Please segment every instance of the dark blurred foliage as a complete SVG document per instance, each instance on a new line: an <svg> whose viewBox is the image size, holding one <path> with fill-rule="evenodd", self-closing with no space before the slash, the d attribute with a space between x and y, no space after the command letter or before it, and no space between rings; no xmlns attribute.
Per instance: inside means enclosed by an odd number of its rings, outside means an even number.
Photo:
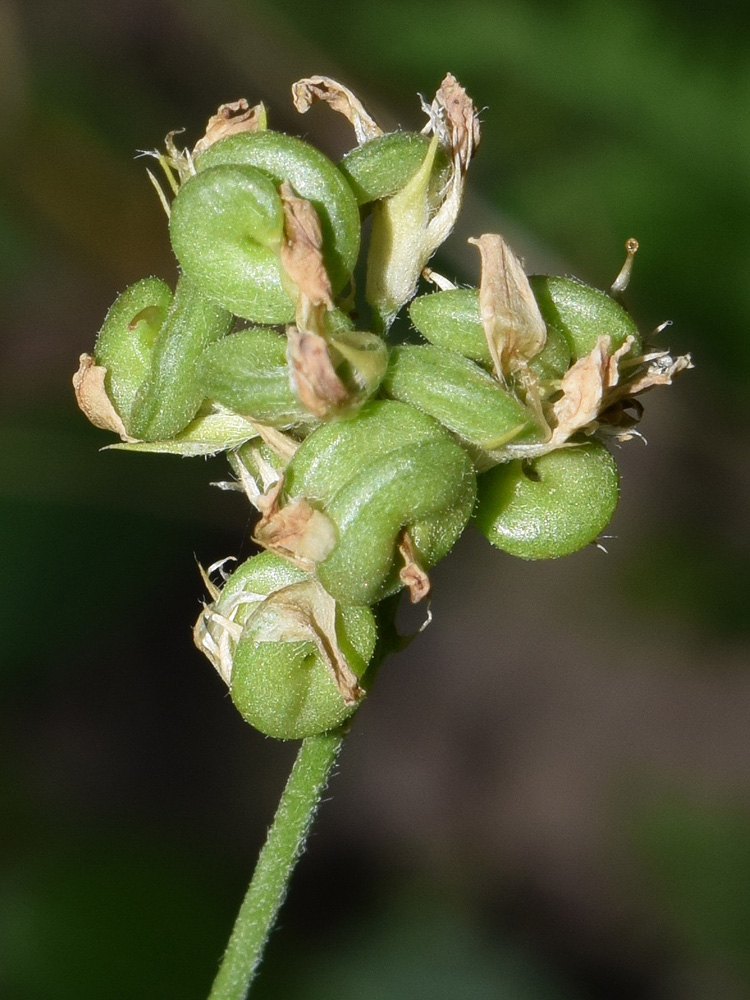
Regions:
<svg viewBox="0 0 750 1000"><path fill-rule="evenodd" d="M216 105L242 95L269 103L274 126L308 136L336 157L352 143L344 125L320 107L301 120L290 111L289 84L300 76L326 72L353 87L386 127L422 125L416 91L429 96L450 69L483 107L484 141L472 172L464 219L438 264L464 281L476 281L477 262L464 237L502 230L533 269L565 270L607 288L620 265L627 236L642 242L628 301L646 331L672 318L662 341L695 355L697 369L646 401L648 448L635 441L620 452L624 492L605 555L593 549L558 563L526 566L492 551L471 532L436 575L433 626L383 672L355 727L258 983L258 998L442 998L730 1000L750 995L750 746L748 452L750 257L750 26L740 5L646 0L465 0L461 5L398 0L329 6L232 0L131 0L105 5L73 0L6 0L0 7L0 454L1 624L0 640L0 995L5 1000L204 997L295 748L263 739L243 724L189 635L202 593L196 563L248 552L248 514L240 500L207 485L225 476L224 464L98 451L108 441L76 412L68 380L118 290L148 273L174 278L163 215L134 151L157 147L168 130L185 125L191 143Z"/></svg>

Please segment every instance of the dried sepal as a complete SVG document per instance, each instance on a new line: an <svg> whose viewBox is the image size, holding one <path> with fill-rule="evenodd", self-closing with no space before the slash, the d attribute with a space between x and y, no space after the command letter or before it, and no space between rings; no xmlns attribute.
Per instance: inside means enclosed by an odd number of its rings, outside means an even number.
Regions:
<svg viewBox="0 0 750 1000"><path fill-rule="evenodd" d="M284 211L284 240L281 250L281 262L296 299L296 323L287 327L287 358L292 386L303 405L316 417L326 418L346 404L350 393L336 373L325 334L324 314L334 306L329 278L323 262L322 251L323 241L319 218L311 202L297 196L288 182L283 182L279 189Z"/></svg>
<svg viewBox="0 0 750 1000"><path fill-rule="evenodd" d="M287 327L287 356L292 384L302 404L316 417L326 418L346 404L349 399L349 394L344 384L336 373L330 354L326 339L321 335L312 331L299 329L295 326Z"/></svg>
<svg viewBox="0 0 750 1000"><path fill-rule="evenodd" d="M470 97L452 74L447 73L430 106L423 101L423 108L428 115L429 122L422 132L437 134L444 148L449 149L465 171L480 141L481 135L478 113Z"/></svg>
<svg viewBox="0 0 750 1000"><path fill-rule="evenodd" d="M383 134L383 131L365 109L360 100L346 87L329 77L317 75L309 78L304 78L292 84L292 97L295 108L299 113L305 114L315 102L322 101L328 104L333 110L342 115L350 122L354 129L358 145L362 145L366 142Z"/></svg>
<svg viewBox="0 0 750 1000"><path fill-rule="evenodd" d="M257 435L266 446L280 468L286 466L291 460L299 446L300 442L285 432L275 427L266 425L256 421L250 421L257 432ZM275 482L278 477L278 472L274 471L272 478ZM268 468L272 468L269 463Z"/></svg>
<svg viewBox="0 0 750 1000"><path fill-rule="evenodd" d="M278 590L263 601L246 620L243 636L257 642L312 642L331 675L345 704L351 707L365 694L339 645L336 629L336 602L317 580L307 580Z"/></svg>
<svg viewBox="0 0 750 1000"><path fill-rule="evenodd" d="M264 548L292 562L301 569L310 571L330 554L336 543L336 530L329 518L303 498L296 498L285 504L281 503L283 476L267 492L256 499L255 503L262 515L255 528L254 540Z"/></svg>
<svg viewBox="0 0 750 1000"><path fill-rule="evenodd" d="M403 530L398 546L398 551L404 563L399 572L399 578L401 582L408 590L411 603L417 603L424 599L429 594L431 587L430 579L426 571L419 564L413 541L408 532Z"/></svg>
<svg viewBox="0 0 750 1000"><path fill-rule="evenodd" d="M423 108L430 118L422 133L433 138L421 167L403 188L375 206L367 278L367 299L375 309L382 327L386 330L399 311L415 294L419 277L428 261L452 231L460 209L467 169L479 138L478 114L471 100L452 75L448 73L430 106L423 101ZM437 193L432 188L431 183L436 156L439 146L446 152L450 165L448 180Z"/></svg>
<svg viewBox="0 0 750 1000"><path fill-rule="evenodd" d="M606 394L618 384L620 376L618 362L632 348L632 338L628 337L617 351L612 352L610 337L605 335L599 337L591 353L575 362L562 379L560 398L553 404L552 413L555 424L550 443L554 448L563 444L570 436L580 431L593 431L599 413L605 406Z"/></svg>
<svg viewBox="0 0 750 1000"><path fill-rule="evenodd" d="M242 132L253 132L265 129L267 125L267 118L265 105L261 102L251 107L246 99L242 98L236 101L220 105L215 114L209 118L204 135L197 141L191 155L196 156L203 152L216 142L235 134Z"/></svg>
<svg viewBox="0 0 750 1000"><path fill-rule="evenodd" d="M451 161L452 171L441 202L430 221L424 240L421 268L448 236L454 227L461 205L466 173L480 140L480 128L478 114L471 98L450 72L443 80L430 106L422 105L429 117L429 121L423 132L436 135Z"/></svg>
<svg viewBox="0 0 750 1000"><path fill-rule="evenodd" d="M671 385L675 376L681 372L694 368L690 354L673 358L668 351L658 351L627 362L621 367L626 370L633 369L622 387L625 391L619 395L633 396L638 395L658 385Z"/></svg>
<svg viewBox="0 0 750 1000"><path fill-rule="evenodd" d="M659 385L669 385L677 374L694 366L689 355L674 358L666 351L652 353L639 358L627 358L634 340L630 337L613 353L609 336L601 336L590 354L578 360L565 375L561 384L562 396L552 405L553 418L556 423L550 442L551 447L558 446L579 430L591 434L603 423L617 434L617 426L614 421L616 407L620 404L625 405L631 398ZM643 407L629 407L630 413L623 422L623 436L627 437L636 417L640 417Z"/></svg>
<svg viewBox="0 0 750 1000"><path fill-rule="evenodd" d="M228 687L231 683L235 648L242 635L244 619L248 616L247 607L260 603L266 598L266 594L252 592L245 589L231 601L222 601L222 591L211 582L209 573L199 566L200 573L212 600L209 604L204 604L193 630L193 640L195 645L209 660ZM242 611L242 622L236 621Z"/></svg>
<svg viewBox="0 0 750 1000"><path fill-rule="evenodd" d="M284 214L284 238L281 248L281 264L298 292L299 300L297 322L304 321L308 308L324 306L327 310L333 307L331 284L323 262L322 250L323 238L319 219L316 211L309 201L298 196L288 182L284 181L279 188ZM301 309L304 316L298 315Z"/></svg>
<svg viewBox="0 0 750 1000"><path fill-rule="evenodd" d="M80 355L78 369L72 378L76 399L79 407L92 424L99 428L115 432L127 443L136 440L128 435L121 418L115 409L107 393L105 384L107 369L96 364L93 355L85 353Z"/></svg>

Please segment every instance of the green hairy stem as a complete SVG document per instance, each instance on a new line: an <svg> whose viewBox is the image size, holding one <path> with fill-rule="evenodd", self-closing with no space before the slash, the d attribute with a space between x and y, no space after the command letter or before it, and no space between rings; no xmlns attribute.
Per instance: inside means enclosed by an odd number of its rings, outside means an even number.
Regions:
<svg viewBox="0 0 750 1000"><path fill-rule="evenodd" d="M266 944L285 896L292 871L303 850L308 833L342 744L343 734L338 731L308 738L302 743L237 918L219 971L209 996L209 1000L244 1000L256 974Z"/></svg>

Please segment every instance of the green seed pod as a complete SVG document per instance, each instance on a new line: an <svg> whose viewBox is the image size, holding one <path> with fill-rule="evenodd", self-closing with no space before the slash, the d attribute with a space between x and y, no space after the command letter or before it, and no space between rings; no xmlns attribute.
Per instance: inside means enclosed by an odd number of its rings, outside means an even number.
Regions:
<svg viewBox="0 0 750 1000"><path fill-rule="evenodd" d="M287 339L271 329L255 328L238 331L209 346L200 357L197 368L197 377L207 398L264 424L280 427L312 422L312 416L302 405L291 387L286 357Z"/></svg>
<svg viewBox="0 0 750 1000"><path fill-rule="evenodd" d="M262 323L290 322L294 316L294 304L283 284L279 254L283 238L284 219L282 202L272 180L263 172L251 166L218 166L207 169L186 181L172 204L170 230L173 249L184 271L204 293L238 316Z"/></svg>
<svg viewBox="0 0 750 1000"><path fill-rule="evenodd" d="M317 575L324 586L337 600L347 604L373 604L401 587L398 546L404 528L414 545L419 565L427 570L445 555L457 540L473 509L476 484L470 457L435 420L411 407L395 401L381 401L367 404L356 417L319 427L301 444L286 471L286 488L289 499L304 498L330 518L338 540L330 552L317 566Z"/></svg>
<svg viewBox="0 0 750 1000"><path fill-rule="evenodd" d="M496 449L512 440L526 440L538 435L538 429L526 408L475 363L454 351L432 345L396 347L392 349L384 389L392 398L409 404L436 418L443 425L469 443L488 450Z"/></svg>
<svg viewBox="0 0 750 1000"><path fill-rule="evenodd" d="M641 352L641 342L637 327L628 312L612 297L600 290L570 278L542 275L533 275L528 278L548 330L553 329L560 331L568 341L574 361L591 353L600 335L609 335L613 350L619 349L629 335L635 339L631 351L635 356Z"/></svg>
<svg viewBox="0 0 750 1000"><path fill-rule="evenodd" d="M150 374L140 387L132 409L130 430L135 437L145 441L168 440L184 429L197 413L205 397L196 373L196 364L200 355L209 344L225 335L232 326L233 317L214 302L203 295L183 274L178 281L172 304L153 344Z"/></svg>
<svg viewBox="0 0 750 1000"><path fill-rule="evenodd" d="M107 369L106 393L130 434L133 407L140 388L149 377L151 369L151 354L156 337L165 320L172 298L172 293L166 283L156 278L148 278L140 281L126 289L117 299L108 312L96 342L95 362Z"/></svg>
<svg viewBox="0 0 750 1000"><path fill-rule="evenodd" d="M571 365L572 358L570 346L565 336L556 328L552 326L547 326L545 345L540 352L529 361L529 368L535 373L542 383L560 380Z"/></svg>
<svg viewBox="0 0 750 1000"><path fill-rule="evenodd" d="M215 604L204 610L196 628L196 641L229 683L232 700L246 721L265 734L280 739L298 739L336 728L355 711L365 693L356 681L364 676L376 644L376 627L373 613L365 606L337 606L316 580L272 553L262 553L246 561L229 578ZM354 693L345 698L340 691L347 686L335 678L335 671L347 670Z"/></svg>
<svg viewBox="0 0 750 1000"><path fill-rule="evenodd" d="M453 289L420 296L413 301L409 308L411 320L419 332L431 343L457 352L489 368L493 363L480 316L478 289ZM541 352L531 359L529 366L541 380L560 379L571 364L571 351L566 336L554 326L547 326L547 342Z"/></svg>
<svg viewBox="0 0 750 1000"><path fill-rule="evenodd" d="M404 132L393 132L373 139L351 150L342 159L339 168L350 184L359 204L363 205L392 195L405 186L422 164L428 151L430 142L429 138L418 133ZM436 155L436 167L433 177L433 184L438 188L444 181L449 164L444 152L441 148Z"/></svg>
<svg viewBox="0 0 750 1000"><path fill-rule="evenodd" d="M356 263L359 251L360 225L357 201L348 183L336 166L324 154L300 139L270 130L236 134L213 144L194 161L198 174L207 169L222 165L247 165L261 170L277 185L288 180L298 196L311 202L320 220L323 237L323 259L335 294L346 284ZM266 320L251 316L246 317L257 322L289 322L292 314L276 320Z"/></svg>
<svg viewBox="0 0 750 1000"><path fill-rule="evenodd" d="M492 360L480 317L478 288L454 289L427 294L415 298L409 306L410 317L417 330L431 343L457 352L488 367Z"/></svg>
<svg viewBox="0 0 750 1000"><path fill-rule="evenodd" d="M477 526L493 545L513 555L527 559L548 559L567 555L595 540L612 518L618 499L618 476L615 463L605 446L596 440L577 446L558 449L532 461L515 460L495 467L479 477L477 506L475 516Z"/></svg>

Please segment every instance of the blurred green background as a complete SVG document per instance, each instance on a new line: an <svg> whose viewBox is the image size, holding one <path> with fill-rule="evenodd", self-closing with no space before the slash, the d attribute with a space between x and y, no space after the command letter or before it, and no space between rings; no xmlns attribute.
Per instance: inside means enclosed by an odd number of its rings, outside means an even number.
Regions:
<svg viewBox="0 0 750 1000"><path fill-rule="evenodd" d="M605 554L593 548L557 563L526 565L493 551L472 531L435 575L434 623L407 652L389 664L358 720L271 947L257 997L563 1000L730 1000L750 996L750 669L747 397L750 386L750 27L743 7L691 0L394 2L319 5L232 0L6 1L0 3L0 539L0 995L5 1000L198 1000L205 995L295 748L262 739L239 720L212 669L192 647L190 629L203 594L196 563L248 553L248 517L241 500L207 485L225 476L222 463L98 451L107 441L75 409L69 378L119 290L147 273L174 278L164 219L135 151L159 147L166 132L183 125L192 144L217 104L243 96L269 104L272 124L310 138L336 157L351 143L345 127L320 107L301 120L291 112L290 83L321 72L345 81L386 126L421 127L417 92L430 96L450 69L483 108L484 141L471 171L465 215L437 265L463 281L476 281L476 258L464 238L501 230L533 269L572 273L606 289L621 266L625 238L641 240L628 303L646 331L671 318L661 342L694 355L697 369L646 399L645 436L619 452L624 491Z"/></svg>

